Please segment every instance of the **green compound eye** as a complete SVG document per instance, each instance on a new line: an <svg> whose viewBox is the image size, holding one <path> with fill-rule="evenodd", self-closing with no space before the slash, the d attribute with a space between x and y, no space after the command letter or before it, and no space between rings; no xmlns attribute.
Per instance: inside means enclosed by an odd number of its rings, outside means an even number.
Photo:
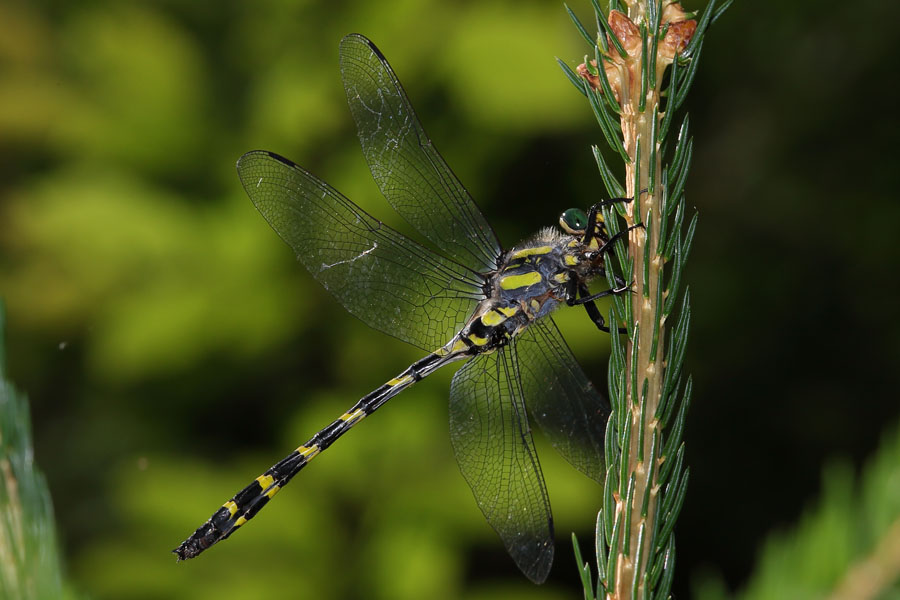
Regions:
<svg viewBox="0 0 900 600"><path fill-rule="evenodd" d="M563 212L560 218L560 225L567 233L574 234L584 232L587 226L588 219L587 216L583 210L576 208L570 208Z"/></svg>

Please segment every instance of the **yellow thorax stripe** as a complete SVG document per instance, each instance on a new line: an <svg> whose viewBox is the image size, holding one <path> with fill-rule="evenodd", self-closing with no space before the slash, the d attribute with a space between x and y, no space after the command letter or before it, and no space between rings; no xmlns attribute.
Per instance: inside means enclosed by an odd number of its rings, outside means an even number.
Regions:
<svg viewBox="0 0 900 600"><path fill-rule="evenodd" d="M496 310L492 310L482 315L481 320L484 325L492 327L499 325L505 321L508 318Z"/></svg>
<svg viewBox="0 0 900 600"><path fill-rule="evenodd" d="M517 314L519 310L519 308L515 306L511 306L507 307L498 307L494 309L500 312L507 317L511 317Z"/></svg>
<svg viewBox="0 0 900 600"><path fill-rule="evenodd" d="M542 279L541 273L536 272L527 273L518 275L510 275L500 279L500 287L505 290L511 290L530 286L539 283Z"/></svg>
<svg viewBox="0 0 900 600"><path fill-rule="evenodd" d="M515 252L510 255L510 259L517 259L524 258L529 256L538 255L542 255L550 253L552 250L552 246L538 246L540 247L526 248Z"/></svg>
<svg viewBox="0 0 900 600"><path fill-rule="evenodd" d="M232 500L230 500L223 505L224 509L225 507L229 512L231 517L235 516L238 510L236 503Z"/></svg>
<svg viewBox="0 0 900 600"><path fill-rule="evenodd" d="M488 339L483 337L476 336L475 334L472 334L467 337L474 345L479 346L483 346L488 343Z"/></svg>
<svg viewBox="0 0 900 600"><path fill-rule="evenodd" d="M515 316L518 312L518 307L512 306L508 307L496 307L484 314L481 318L482 323L487 326L492 327L500 325L509 318Z"/></svg>

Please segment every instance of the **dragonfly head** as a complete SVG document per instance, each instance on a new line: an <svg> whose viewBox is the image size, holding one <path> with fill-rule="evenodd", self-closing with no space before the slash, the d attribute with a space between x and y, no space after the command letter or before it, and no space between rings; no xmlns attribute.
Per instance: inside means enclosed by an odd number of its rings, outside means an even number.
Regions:
<svg viewBox="0 0 900 600"><path fill-rule="evenodd" d="M559 221L560 226L567 234L583 238L583 244L590 245L594 249L602 245L603 242L608 239L608 235L605 225L602 213L598 210L592 210L593 220L591 224L591 217L581 209L577 208L571 208L564 211L561 215ZM588 233L589 228L593 231Z"/></svg>
<svg viewBox="0 0 900 600"><path fill-rule="evenodd" d="M584 234L588 225L588 216L584 211L578 208L569 208L560 215L559 222L560 226L567 234L580 236Z"/></svg>

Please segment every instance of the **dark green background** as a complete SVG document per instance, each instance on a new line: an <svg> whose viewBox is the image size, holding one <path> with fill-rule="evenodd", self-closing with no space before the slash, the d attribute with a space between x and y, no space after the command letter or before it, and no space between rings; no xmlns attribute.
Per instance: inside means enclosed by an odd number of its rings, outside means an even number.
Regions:
<svg viewBox="0 0 900 600"><path fill-rule="evenodd" d="M419 355L419 351L360 325L309 277L246 199L232 167L239 154L256 147L276 151L309 168L379 217L396 222L366 171L341 87L336 45L351 30L369 35L391 60L432 138L509 246L554 219L568 206L586 206L605 196L588 147L603 140L585 101L561 75L554 55L574 66L588 50L558 2L313 2L170 2L8 2L0 5L0 293L8 303L10 376L32 398L37 462L49 477L70 581L93 598L400 598L578 597L569 531L588 546L601 489L571 470L544 445L541 454L558 525L557 561L549 583L539 589L520 576L480 514L454 464L447 436L446 396L451 373L439 374L399 397L307 469L253 524L196 561L176 565L170 551L233 492ZM822 462L839 455L858 462L875 448L881 430L898 419L897 224L896 18L888 2L737 4L709 33L689 106L695 138L694 165L686 193L702 217L686 276L692 291L694 319L686 367L696 378L687 439L692 482L678 530L677 593L682 598L703 569L719 571L733 587L746 578L765 533L792 523L817 493ZM603 384L609 344L577 310L558 317L589 375ZM572 5L588 21L588 1Z"/></svg>

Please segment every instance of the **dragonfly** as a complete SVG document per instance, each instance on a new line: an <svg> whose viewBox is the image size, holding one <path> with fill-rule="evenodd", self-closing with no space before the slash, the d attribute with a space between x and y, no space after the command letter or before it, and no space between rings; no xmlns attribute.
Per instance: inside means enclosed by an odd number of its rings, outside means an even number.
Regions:
<svg viewBox="0 0 900 600"><path fill-rule="evenodd" d="M351 313L373 328L420 347L428 354L367 395L228 500L174 552L180 560L192 558L237 531L315 457L393 397L448 364L466 361L453 377L449 396L450 438L458 465L488 523L495 529L517 566L532 582L543 583L553 561L553 523L548 494L535 449L529 417L569 463L599 483L605 478L604 439L610 407L581 369L549 314L560 305L582 305L598 329L610 332L594 300L629 289L617 276L615 287L591 294L588 281L605 274L604 258L627 229L610 238L600 208L625 199L610 199L587 210L568 209L559 218L559 228L548 227L510 250L504 250L480 210L428 138L391 66L375 45L360 34L350 34L340 43L340 63L344 87L370 173L390 204L435 250L415 241L379 221L328 184L287 159L269 151L249 151L236 164L242 185L260 213L295 253L299 262Z"/></svg>

